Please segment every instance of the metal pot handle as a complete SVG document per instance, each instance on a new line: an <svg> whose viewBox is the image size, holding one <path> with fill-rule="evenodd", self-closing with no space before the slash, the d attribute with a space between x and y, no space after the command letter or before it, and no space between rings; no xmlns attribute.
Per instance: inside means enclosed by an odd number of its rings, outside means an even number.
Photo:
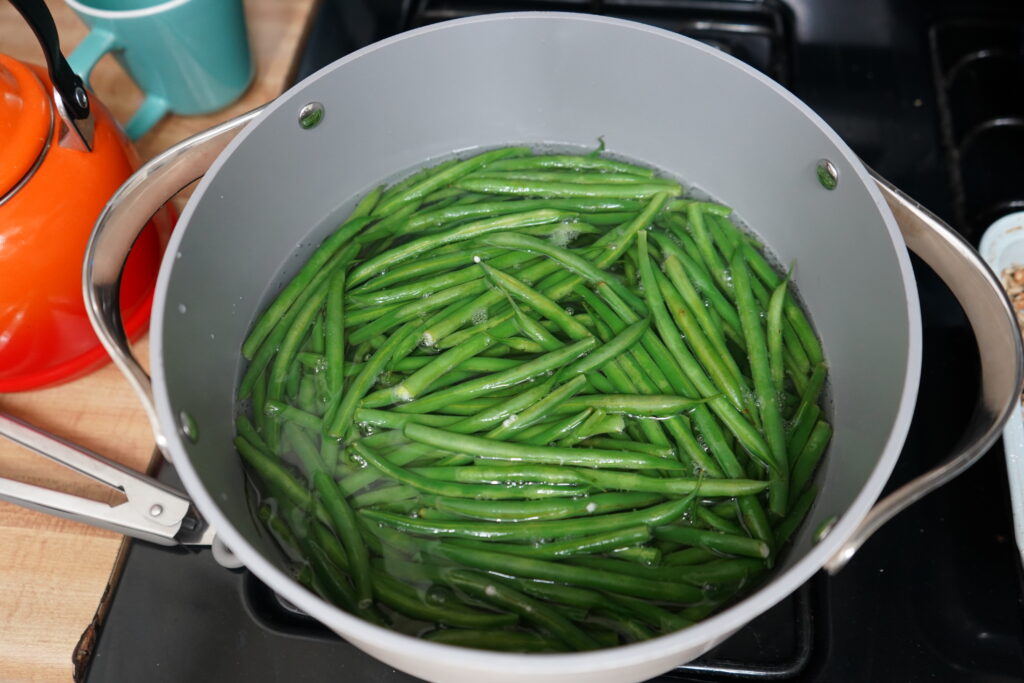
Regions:
<svg viewBox="0 0 1024 683"><path fill-rule="evenodd" d="M994 444L1011 412L1019 407L1024 369L1021 334L1014 312L999 281L974 248L944 222L876 173L868 169L895 217L907 246L926 262L945 282L965 311L978 344L981 364L981 396L961 444L942 464L907 483L877 503L848 539L823 567L831 574L841 570L865 541L891 518L918 500L966 471Z"/></svg>
<svg viewBox="0 0 1024 683"><path fill-rule="evenodd" d="M172 147L140 168L113 196L98 219L86 249L83 272L84 297L89 318L104 347L138 394L151 424L157 446L166 458L169 454L156 414L149 377L132 353L120 314L119 295L121 273L132 245L152 216L179 191L204 174L214 159L243 126L259 114L259 108L203 132ZM214 557L225 567L240 566L191 504L188 496L151 478L0 411L0 435L110 487L123 492L127 500L121 504L111 505L0 477L0 498L29 508L105 528L162 545L213 545Z"/></svg>
<svg viewBox="0 0 1024 683"><path fill-rule="evenodd" d="M184 140L149 161L130 177L112 197L99 217L86 248L83 271L83 292L88 316L97 335L114 362L126 377L143 404L159 450L170 460L166 439L161 429L154 405L150 378L132 352L120 313L119 293L122 270L134 242L143 228L157 211L180 191L194 181L203 176L217 156L242 128L263 110L258 108Z"/></svg>

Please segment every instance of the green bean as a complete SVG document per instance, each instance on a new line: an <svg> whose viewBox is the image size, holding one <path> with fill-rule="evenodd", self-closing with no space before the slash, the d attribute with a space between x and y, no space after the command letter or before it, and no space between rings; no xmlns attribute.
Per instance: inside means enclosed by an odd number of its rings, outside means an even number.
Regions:
<svg viewBox="0 0 1024 683"><path fill-rule="evenodd" d="M355 413L354 419L357 424L371 426L376 428L393 429L399 430L410 422L419 422L435 426L448 426L460 422L461 418L453 416L422 414L404 414L364 408L358 408Z"/></svg>
<svg viewBox="0 0 1024 683"><path fill-rule="evenodd" d="M288 332L292 330L295 320L306 303L328 279L333 270L346 262L353 252L349 246L341 249L331 257L321 270L315 273L306 281L285 312L271 320L266 333L260 332L264 340L259 343L241 380L238 392L239 399L244 399L249 396L256 383L274 357ZM250 332L250 340L256 331L254 327L254 332Z"/></svg>
<svg viewBox="0 0 1024 683"><path fill-rule="evenodd" d="M634 543L644 543L651 539L651 531L646 525L578 538L532 545L522 545L464 540L451 540L450 544L465 548L493 552L497 552L539 559L555 559L571 557L577 555L610 551Z"/></svg>
<svg viewBox="0 0 1024 683"><path fill-rule="evenodd" d="M804 313L795 300L792 293L787 293L784 310L787 320L791 323L796 334L811 363L815 365L823 362L824 358L820 343ZM784 280L774 270L764 257L749 245L742 250L750 267L765 284L770 287L777 287Z"/></svg>
<svg viewBox="0 0 1024 683"><path fill-rule="evenodd" d="M319 312L327 296L328 290L328 283L324 281L302 307L292 326L288 331L271 365L267 393L268 400L276 400L282 397L286 380L291 369L292 362L301 342L313 319ZM275 439L272 432L267 435L268 443L273 447Z"/></svg>
<svg viewBox="0 0 1024 683"><path fill-rule="evenodd" d="M486 437L492 439L504 439L534 424L548 413L556 409L583 388L587 381L585 377L578 375L574 378L569 380L535 403L518 414L511 415L499 425L487 433Z"/></svg>
<svg viewBox="0 0 1024 683"><path fill-rule="evenodd" d="M566 436L577 428L590 417L594 410L588 408L563 420L557 420L541 430L542 425L537 425L512 436L512 440L531 445L543 445L557 441Z"/></svg>
<svg viewBox="0 0 1024 683"><path fill-rule="evenodd" d="M301 463L307 478L312 478L314 473L325 469L325 465L322 461L316 445L302 430L293 423L285 423L284 432L284 441L291 446L291 451L295 453Z"/></svg>
<svg viewBox="0 0 1024 683"><path fill-rule="evenodd" d="M817 494L817 487L811 485L798 496L791 504L790 510L786 516L777 526L775 531L777 541L780 546L785 544L800 526L812 506Z"/></svg>
<svg viewBox="0 0 1024 683"><path fill-rule="evenodd" d="M521 180L497 178L478 178L466 177L454 183L456 187L467 191L498 195L561 198L597 198L646 199L658 193L668 191L673 194L681 193L681 187L674 183L649 182L624 184L609 183L605 184Z"/></svg>
<svg viewBox="0 0 1024 683"><path fill-rule="evenodd" d="M486 290L486 283L482 280L474 280L435 292L423 298L403 304L394 309L390 309L369 323L359 325L357 329L350 334L350 343L357 344L370 339L402 323L419 317L428 312Z"/></svg>
<svg viewBox="0 0 1024 683"><path fill-rule="evenodd" d="M352 496L351 506L356 509L378 505L384 505L419 498L420 492L413 487L401 485L384 485L364 493Z"/></svg>
<svg viewBox="0 0 1024 683"><path fill-rule="evenodd" d="M660 418L670 417L687 411L700 404L705 403L712 398L697 399L684 396L641 394L599 394L595 395L578 395L563 402L555 409L555 413L572 413L588 407L602 410L607 413Z"/></svg>
<svg viewBox="0 0 1024 683"><path fill-rule="evenodd" d="M433 345L436 349L442 350L454 347L481 332L490 332L499 337L507 336L509 332L514 332L512 319L515 314L511 311L497 316L490 317L485 321L468 327L448 335ZM510 359L500 359L505 362Z"/></svg>
<svg viewBox="0 0 1024 683"><path fill-rule="evenodd" d="M259 476L262 480L273 486L275 490L296 506L303 509L310 509L312 505L312 498L306 486L298 481L296 477L277 461L255 447L241 437L237 437L233 440L236 448L245 461Z"/></svg>
<svg viewBox="0 0 1024 683"><path fill-rule="evenodd" d="M433 165L424 167L403 179L397 182L391 187L385 190L378 201L391 199L405 191L409 188L427 178L455 165L461 161L457 158L452 158Z"/></svg>
<svg viewBox="0 0 1024 683"><path fill-rule="evenodd" d="M536 542L540 540L599 533L643 525L655 527L676 520L684 514L690 503L686 499L658 504L648 508L629 512L614 513L581 519L526 521L513 524L483 521L443 521L433 522L366 509L359 511L365 518L412 534L425 536Z"/></svg>
<svg viewBox="0 0 1024 683"><path fill-rule="evenodd" d="M344 438L352 430L352 420L358 404L391 357L395 349L403 340L406 335L417 332L416 322L410 321L393 334L364 366L360 373L340 396L340 400L336 404L329 407L323 424L327 427L326 435L336 438Z"/></svg>
<svg viewBox="0 0 1024 683"><path fill-rule="evenodd" d="M682 566L703 564L720 556L711 551L701 547L690 547L684 549L669 553L663 556L662 562L664 566Z"/></svg>
<svg viewBox="0 0 1024 683"><path fill-rule="evenodd" d="M598 172L578 172L568 173L555 171L497 170L488 168L471 174L468 178L481 178L511 180L525 180L547 182L565 182L589 184L596 184L645 183L656 182L672 186L677 186L675 182L662 178L655 178L640 176L630 173Z"/></svg>
<svg viewBox="0 0 1024 683"><path fill-rule="evenodd" d="M689 199L677 199L670 203L668 207L669 211L687 211L691 205L696 205L703 213L716 215L724 217L728 217L733 211L731 207L712 202Z"/></svg>
<svg viewBox="0 0 1024 683"><path fill-rule="evenodd" d="M422 205L422 201L417 200L409 202L394 211L366 228L359 237L361 243L377 240L375 247L370 253L375 254L386 248L409 219Z"/></svg>
<svg viewBox="0 0 1024 683"><path fill-rule="evenodd" d="M553 301L520 280L481 262L481 266L489 280L503 291L515 298L519 299L545 317L557 324L571 340L580 340L590 336L590 331L575 320Z"/></svg>
<svg viewBox="0 0 1024 683"><path fill-rule="evenodd" d="M411 186L390 196L383 197L371 215L378 218L386 216L402 205L425 197L435 190L448 185L454 181L492 162L504 158L528 154L530 149L523 147L507 147L492 150L478 154L430 173L426 173L423 178Z"/></svg>
<svg viewBox="0 0 1024 683"><path fill-rule="evenodd" d="M800 492L809 482L827 446L832 434L832 427L826 422L819 420L815 425L793 468L792 477L792 489L796 492Z"/></svg>
<svg viewBox="0 0 1024 683"><path fill-rule="evenodd" d="M747 351L767 440L772 458L765 463L771 471L771 483L769 487L769 505L772 512L783 517L788 507L789 470L785 436L779 404L772 377L767 345L761 325L761 318L750 287L750 276L747 265L742 253L736 253L731 263L733 286L741 319L742 330L747 343Z"/></svg>
<svg viewBox="0 0 1024 683"><path fill-rule="evenodd" d="M395 410L399 412L428 412L440 407L451 401L474 397L500 388L514 386L558 368L593 349L597 342L593 337L588 337L572 344L530 360L510 369L468 381L440 391L434 392L414 401L397 406Z"/></svg>
<svg viewBox="0 0 1024 683"><path fill-rule="evenodd" d="M417 591L383 573L374 573L373 578L374 594L384 603L393 609L412 618L464 628L499 628L516 624L519 618L513 614L503 614L474 610L461 606L441 606L433 605L421 598Z"/></svg>
<svg viewBox="0 0 1024 683"><path fill-rule="evenodd" d="M656 175L651 169L623 162L598 157L569 155L536 155L496 161L488 165L488 169L494 171L510 171L544 169L565 169L577 171L596 171L608 173L621 173L639 176L645 178L652 178Z"/></svg>
<svg viewBox="0 0 1024 683"><path fill-rule="evenodd" d="M619 558L632 562L647 566L655 566L661 563L661 551L657 548L644 545L617 548L612 550L609 553L612 557Z"/></svg>
<svg viewBox="0 0 1024 683"><path fill-rule="evenodd" d="M483 270L474 258L478 258L482 261L490 261L493 267L519 269L525 263L536 258L530 254L502 252L496 249L480 249L484 256L462 252L463 261L457 264L465 266L455 271L450 270L435 276L399 286L386 289L378 289L368 293L353 292L348 295L348 299L354 304L361 306L375 306L417 299L439 291L483 277Z"/></svg>
<svg viewBox="0 0 1024 683"><path fill-rule="evenodd" d="M366 261L352 271L350 278L353 285L361 283L374 275L415 256L426 253L440 246L468 240L491 232L507 230L559 221L574 217L574 213L548 209L537 210L478 220L455 227L445 231L416 238Z"/></svg>
<svg viewBox="0 0 1024 683"><path fill-rule="evenodd" d="M477 569L530 578L548 580L651 599L688 603L701 600L702 595L700 590L689 585L644 579L624 574L614 574L585 567L567 565L549 561L460 547L445 542L427 542L423 544L428 554L452 560Z"/></svg>
<svg viewBox="0 0 1024 683"><path fill-rule="evenodd" d="M716 281L721 291L733 299L732 286L726 266L716 250L704 221L703 213L698 205L690 205L687 209L687 217L692 237L696 243L708 271Z"/></svg>
<svg viewBox="0 0 1024 683"><path fill-rule="evenodd" d="M640 453L629 453L621 451L607 451L598 449L566 448L546 446L530 446L514 443L500 442L409 423L404 428L405 435L412 440L446 450L463 452L483 458L525 463L570 465L611 468L680 470L683 466L677 462Z"/></svg>
<svg viewBox="0 0 1024 683"><path fill-rule="evenodd" d="M468 483L513 483L534 482L550 484L572 484L591 485L600 490L625 490L670 496L684 496L698 490L700 496L708 498L729 498L733 496L749 496L763 491L767 486L767 482L748 479L707 479L659 478L621 472L608 473L595 470L537 465L495 466L475 465L471 467L438 467L416 468L412 471L429 478Z"/></svg>
<svg viewBox="0 0 1024 683"><path fill-rule="evenodd" d="M405 227L405 232L412 233L462 220L467 220L540 209L555 209L583 213L617 211L636 211L640 208L637 202L626 200L576 199L559 200L545 199L518 199L501 201L488 201L467 205L456 205L428 211L421 211L409 220Z"/></svg>
<svg viewBox="0 0 1024 683"><path fill-rule="evenodd" d="M247 441L253 446L268 455L272 454L272 452L262 439L253 423L244 415L238 415L235 420L236 430L239 436Z"/></svg>
<svg viewBox="0 0 1024 683"><path fill-rule="evenodd" d="M590 437L583 444L597 448L616 450L626 450L646 453L655 456L665 458L675 457L676 454L674 449L670 447L660 447L649 443L632 441L627 439L617 439L601 437Z"/></svg>
<svg viewBox="0 0 1024 683"><path fill-rule="evenodd" d="M597 645L592 638L552 607L537 601L505 584L497 581L490 577L466 570L455 570L444 573L446 582L458 589L515 614L547 631L570 647L579 650L595 649Z"/></svg>
<svg viewBox="0 0 1024 683"><path fill-rule="evenodd" d="M747 410L745 385L741 381L739 371L735 364L723 361L722 356L717 350L714 342L705 334L698 322L698 316L692 315L682 298L666 277L650 268L648 261L647 267L641 269L650 272L652 298L663 296L662 311L666 308L675 326L682 334L693 353L703 366L718 392L727 396L735 408L741 412ZM671 336L674 340L677 335L672 335L673 328L666 321L662 339ZM672 344L666 344L671 350Z"/></svg>
<svg viewBox="0 0 1024 683"><path fill-rule="evenodd" d="M767 488L767 482L738 478L724 479L708 478L704 479L658 478L632 473L608 473L597 470L578 470L583 483L589 484L595 488L601 490L639 491L672 495L683 495L698 491L702 496L713 497L749 496Z"/></svg>
<svg viewBox="0 0 1024 683"><path fill-rule="evenodd" d="M408 470L374 453L361 442L354 442L353 447L366 462L388 477L424 492L450 498L464 498L482 500L518 500L534 498L564 497L585 494L589 489L576 486L569 487L548 485L544 484L529 486L495 485L480 485L445 482L425 477L412 470Z"/></svg>
<svg viewBox="0 0 1024 683"><path fill-rule="evenodd" d="M303 544L303 554L311 568L314 579L313 584L317 592L326 599L353 613L359 612L356 602L356 597L350 586L342 579L339 572L321 547L307 540ZM368 617L368 610L362 610L363 617Z"/></svg>
<svg viewBox="0 0 1024 683"><path fill-rule="evenodd" d="M326 267L332 259L370 220L365 217L351 218L341 226L338 230L323 241L310 257L297 274L258 318L242 346L243 356L252 361L257 350L285 314L307 288L313 286L314 282L325 277L330 269Z"/></svg>
<svg viewBox="0 0 1024 683"><path fill-rule="evenodd" d="M402 283L423 278L439 272L445 274L455 267L464 267L472 264L472 254L468 254L463 244L454 244L432 251L430 256L397 266L350 290L350 294L366 297L372 293L383 289L395 287ZM502 250L496 249L476 249L474 253L484 260L500 255Z"/></svg>
<svg viewBox="0 0 1024 683"><path fill-rule="evenodd" d="M721 517L703 506L696 506L696 516L699 520L712 529L727 533L741 535L745 533L741 526L732 521Z"/></svg>
<svg viewBox="0 0 1024 683"><path fill-rule="evenodd" d="M606 493L587 496L583 498L532 500L516 500L501 502L464 498L427 497L423 502L442 511L481 520L517 522L539 520L550 520L583 517L648 507L664 500L659 494L639 493ZM620 543L618 547L629 543Z"/></svg>
<svg viewBox="0 0 1024 683"><path fill-rule="evenodd" d="M813 403L801 403L792 421L792 428L787 439L787 454L791 467L795 464L809 437L813 428L817 424L821 411L820 407Z"/></svg>
<svg viewBox="0 0 1024 683"><path fill-rule="evenodd" d="M380 390L367 396L360 404L364 407L371 408L394 403L401 403L411 401L420 395L437 380L465 361L491 346L494 342L493 338L484 334L480 334L461 345L435 357L411 375L392 387Z"/></svg>
<svg viewBox="0 0 1024 683"><path fill-rule="evenodd" d="M601 434L618 433L625 430L625 421L621 414L606 414L602 409L594 409L593 414L576 429L556 444L560 447L569 447L592 436Z"/></svg>
<svg viewBox="0 0 1024 683"><path fill-rule="evenodd" d="M660 539L673 541L714 551L762 559L767 558L770 553L770 547L764 541L743 536L679 526L665 525L655 528L655 536Z"/></svg>
<svg viewBox="0 0 1024 683"><path fill-rule="evenodd" d="M767 325L766 334L771 375L775 393L780 396L784 390L784 376L785 372L783 360L783 321L782 314L788 281L788 276L772 293L767 313Z"/></svg>
<svg viewBox="0 0 1024 683"><path fill-rule="evenodd" d="M520 250L544 255L556 261L572 273L592 283L605 282L621 297L635 308L644 306L642 300L625 287L617 276L602 269L568 249L562 248L551 242L516 233L509 232L489 235L478 240L481 244Z"/></svg>
<svg viewBox="0 0 1024 683"><path fill-rule="evenodd" d="M684 312L695 317L708 340L719 363L728 370L731 381L743 386L743 376L728 346L724 326L716 312L706 307L698 292L684 272L682 265L674 253L669 253L662 259L662 267L669 282L656 271L659 283L666 301L678 315Z"/></svg>
<svg viewBox="0 0 1024 683"><path fill-rule="evenodd" d="M648 567L611 558L591 557L574 557L569 560L570 564L613 573L619 573L655 581L680 582L702 587L733 583L765 568L764 559L730 558L722 558L698 565L680 565L668 567Z"/></svg>
<svg viewBox="0 0 1024 683"><path fill-rule="evenodd" d="M313 476L313 481L320 498L328 513L335 531L343 541L352 577L355 585L358 611L363 612L373 604L373 589L370 578L369 557L366 547L357 527L355 515L341 494L332 478L322 471L316 471Z"/></svg>

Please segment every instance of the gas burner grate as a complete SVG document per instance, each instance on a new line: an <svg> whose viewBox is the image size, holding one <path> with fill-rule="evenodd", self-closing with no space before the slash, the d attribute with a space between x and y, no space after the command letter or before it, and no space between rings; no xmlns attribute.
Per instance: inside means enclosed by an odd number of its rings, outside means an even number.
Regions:
<svg viewBox="0 0 1024 683"><path fill-rule="evenodd" d="M956 220L960 229L970 241L976 242L985 228L1001 215L1024 209L1024 185L1021 181L1020 160L1024 155L1024 15L1008 20L946 22L933 26L929 34L932 64L940 115L941 133Z"/></svg>
<svg viewBox="0 0 1024 683"><path fill-rule="evenodd" d="M490 2L478 0L416 0L405 13L403 28L407 29L447 20L489 13L513 11L573 11L610 16L649 24L702 41L751 65L780 83L788 86L791 73L792 21L786 5L776 0L523 0L516 2Z"/></svg>

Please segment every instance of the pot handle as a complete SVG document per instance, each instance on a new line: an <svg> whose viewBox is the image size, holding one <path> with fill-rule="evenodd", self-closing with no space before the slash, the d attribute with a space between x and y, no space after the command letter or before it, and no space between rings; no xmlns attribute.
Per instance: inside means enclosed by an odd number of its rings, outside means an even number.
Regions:
<svg viewBox="0 0 1024 683"><path fill-rule="evenodd" d="M977 341L981 364L981 396L961 444L942 464L902 486L876 504L850 537L823 566L831 575L841 570L865 541L891 518L924 496L958 476L976 462L995 442L1011 412L1019 406L1024 368L1021 333L1013 310L999 281L974 248L944 222L876 173L868 169L895 217L907 246L920 257L943 279L965 311Z"/></svg>
<svg viewBox="0 0 1024 683"><path fill-rule="evenodd" d="M143 228L157 211L180 191L204 174L218 155L243 127L262 111L261 107L213 127L179 143L149 161L131 176L112 197L99 217L85 251L83 274L83 292L88 316L96 334L116 365L126 377L143 404L158 447L165 457L170 460L167 442L158 420L153 399L150 378L132 352L120 313L119 295L121 274L132 245Z"/></svg>

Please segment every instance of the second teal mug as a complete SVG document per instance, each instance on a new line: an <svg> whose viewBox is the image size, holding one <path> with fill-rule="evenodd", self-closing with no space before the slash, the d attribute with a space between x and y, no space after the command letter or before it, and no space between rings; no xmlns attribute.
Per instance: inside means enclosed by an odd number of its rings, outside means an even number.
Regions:
<svg viewBox="0 0 1024 683"><path fill-rule="evenodd" d="M253 73L242 0L65 0L92 30L68 58L69 65L88 85L90 72L102 56L111 52L147 97L125 127L128 136L136 140L168 113L191 115L209 113L225 107L241 96L252 80Z"/></svg>

